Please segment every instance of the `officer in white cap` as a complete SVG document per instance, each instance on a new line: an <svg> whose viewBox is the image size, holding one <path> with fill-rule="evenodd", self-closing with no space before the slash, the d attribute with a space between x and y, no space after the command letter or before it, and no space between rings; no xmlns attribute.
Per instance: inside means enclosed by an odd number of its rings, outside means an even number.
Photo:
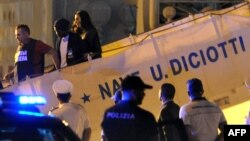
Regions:
<svg viewBox="0 0 250 141"><path fill-rule="evenodd" d="M53 115L67 122L72 129L79 137L82 141L89 141L91 132L90 124L89 122L85 108L79 104L77 104L70 102L71 94L73 87L72 83L66 80L57 80L53 83L52 87L55 94L59 102L59 103L58 107L56 107L49 111L49 115Z"/></svg>

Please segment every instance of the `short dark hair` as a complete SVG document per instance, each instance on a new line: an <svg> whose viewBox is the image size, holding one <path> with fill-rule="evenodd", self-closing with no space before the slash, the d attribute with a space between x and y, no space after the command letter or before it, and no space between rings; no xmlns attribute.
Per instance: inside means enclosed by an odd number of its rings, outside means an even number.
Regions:
<svg viewBox="0 0 250 141"><path fill-rule="evenodd" d="M57 96L58 100L64 103L70 102L69 101L71 97L71 94L69 93L65 94L57 94Z"/></svg>
<svg viewBox="0 0 250 141"><path fill-rule="evenodd" d="M161 90L161 96L163 96L167 99L173 99L175 95L175 88L172 84L168 83L164 83L163 85L162 83Z"/></svg>
<svg viewBox="0 0 250 141"><path fill-rule="evenodd" d="M204 89L203 91L203 85L201 80L197 78L191 78L193 79L189 79L187 82L188 87L188 91L189 95L195 98L197 97L201 97L203 93Z"/></svg>
<svg viewBox="0 0 250 141"><path fill-rule="evenodd" d="M21 29L25 31L29 34L30 34L30 29L28 25L24 24L20 24L16 26L16 29Z"/></svg>
<svg viewBox="0 0 250 141"><path fill-rule="evenodd" d="M57 19L54 23L54 27L60 30L64 31L68 31L70 27L68 26L70 26L70 22L66 19L64 18L60 18L62 19Z"/></svg>

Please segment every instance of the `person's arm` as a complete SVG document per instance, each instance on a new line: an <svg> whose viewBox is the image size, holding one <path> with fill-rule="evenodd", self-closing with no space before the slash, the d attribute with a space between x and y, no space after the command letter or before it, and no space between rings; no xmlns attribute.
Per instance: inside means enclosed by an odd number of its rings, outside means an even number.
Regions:
<svg viewBox="0 0 250 141"><path fill-rule="evenodd" d="M84 129L84 131L82 137L82 141L89 141L90 140L91 132L91 128L88 128Z"/></svg>
<svg viewBox="0 0 250 141"><path fill-rule="evenodd" d="M53 62L56 68L56 69L60 69L60 64L59 57L55 49L39 40L37 40L36 45L36 49L37 51L42 53L51 55L52 59Z"/></svg>
<svg viewBox="0 0 250 141"><path fill-rule="evenodd" d="M4 80L8 80L8 81L12 78L14 77L14 70L12 70L12 71L8 73L4 76Z"/></svg>
<svg viewBox="0 0 250 141"><path fill-rule="evenodd" d="M47 53L50 54L52 56L53 62L55 65L56 69L60 69L60 65L58 55L56 51L54 50L56 49L51 48L53 49L49 49L51 50Z"/></svg>
<svg viewBox="0 0 250 141"><path fill-rule="evenodd" d="M219 127L218 127L220 131L220 133L217 137L215 141L223 141L224 139L224 126L228 124L227 123L226 121L219 123Z"/></svg>
<svg viewBox="0 0 250 141"><path fill-rule="evenodd" d="M86 37L87 42L91 49L90 54L93 59L98 58L100 58L102 55L101 43L100 42L97 30L93 29L92 29L88 31Z"/></svg>

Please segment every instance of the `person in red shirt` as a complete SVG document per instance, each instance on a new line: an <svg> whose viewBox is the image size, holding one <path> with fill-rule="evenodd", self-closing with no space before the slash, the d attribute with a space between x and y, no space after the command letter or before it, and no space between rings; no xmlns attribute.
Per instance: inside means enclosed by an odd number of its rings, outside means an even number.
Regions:
<svg viewBox="0 0 250 141"><path fill-rule="evenodd" d="M26 80L26 77L32 78L43 75L44 71L44 66L45 62L44 57L45 59L45 54L48 54L52 56L52 58L53 62L57 69L59 69L60 68L58 56L56 51L50 46L46 44L39 40L34 39L30 37L30 29L27 25L23 24L20 24L16 26L15 31L15 35L18 42L18 46L15 55L15 66L13 70L4 76L4 80L9 80L13 78L14 78L14 83Z"/></svg>

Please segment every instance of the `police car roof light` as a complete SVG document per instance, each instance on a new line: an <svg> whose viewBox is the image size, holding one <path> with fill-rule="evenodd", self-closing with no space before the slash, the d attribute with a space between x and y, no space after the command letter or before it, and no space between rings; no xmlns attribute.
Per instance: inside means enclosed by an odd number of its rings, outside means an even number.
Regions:
<svg viewBox="0 0 250 141"><path fill-rule="evenodd" d="M19 96L18 100L19 102L19 104L26 105L42 105L46 104L46 99L44 97L40 96Z"/></svg>

